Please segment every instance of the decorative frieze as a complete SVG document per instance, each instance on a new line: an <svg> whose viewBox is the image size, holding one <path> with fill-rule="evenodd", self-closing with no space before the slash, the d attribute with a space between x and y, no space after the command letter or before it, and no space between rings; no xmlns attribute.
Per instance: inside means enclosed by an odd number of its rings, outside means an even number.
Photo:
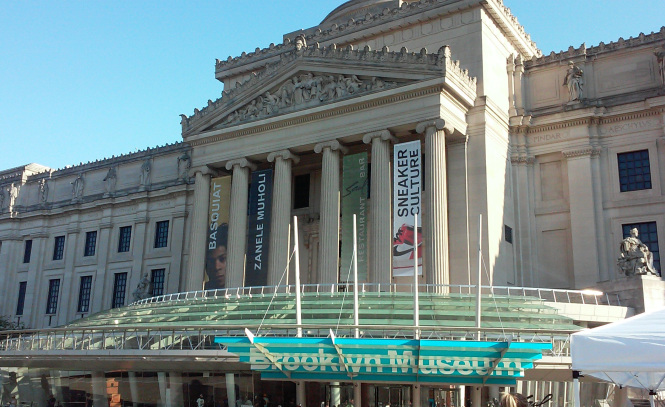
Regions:
<svg viewBox="0 0 665 407"><path fill-rule="evenodd" d="M533 165L535 161L535 157L531 156L512 156L511 159L511 163L514 165Z"/></svg>

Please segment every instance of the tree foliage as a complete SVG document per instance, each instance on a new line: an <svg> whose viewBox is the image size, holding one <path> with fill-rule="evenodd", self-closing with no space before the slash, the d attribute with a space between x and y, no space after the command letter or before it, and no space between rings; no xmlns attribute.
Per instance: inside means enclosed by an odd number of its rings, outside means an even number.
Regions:
<svg viewBox="0 0 665 407"><path fill-rule="evenodd" d="M7 330L13 330L24 329L24 325L21 323L17 323L13 321L10 317L6 316L0 315L0 331Z"/></svg>

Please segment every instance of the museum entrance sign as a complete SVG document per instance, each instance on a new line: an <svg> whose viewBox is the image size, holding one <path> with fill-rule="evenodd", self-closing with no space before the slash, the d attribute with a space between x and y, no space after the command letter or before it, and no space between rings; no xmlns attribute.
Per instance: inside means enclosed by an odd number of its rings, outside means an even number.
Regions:
<svg viewBox="0 0 665 407"><path fill-rule="evenodd" d="M245 337L216 337L215 342L226 346L229 352L237 355L240 361L251 365L251 370L260 372L263 379L317 380L342 381L349 380L383 382L473 384L514 385L517 378L524 377L524 371L533 367L534 361L540 359L544 350L551 349L551 344L539 343L480 341L349 338L337 338L333 335L325 338L297 338L256 337L248 331Z"/></svg>

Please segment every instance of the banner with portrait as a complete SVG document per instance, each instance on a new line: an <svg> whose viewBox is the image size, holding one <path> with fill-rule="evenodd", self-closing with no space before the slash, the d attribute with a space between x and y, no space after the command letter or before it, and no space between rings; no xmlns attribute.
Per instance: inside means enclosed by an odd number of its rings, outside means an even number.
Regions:
<svg viewBox="0 0 665 407"><path fill-rule="evenodd" d="M422 177L421 148L420 141L413 141L394 145L393 169L394 173L393 180L393 217L394 221L393 228L394 237L392 249L393 263L393 277L413 276L414 270L414 245L418 244L418 274L422 276L422 222L421 211ZM418 229L414 229L414 218L417 214L418 218Z"/></svg>
<svg viewBox="0 0 665 407"><path fill-rule="evenodd" d="M343 156L343 173L341 197L342 227L342 243L340 281L354 281L353 270L353 215L356 214L358 281L367 281L367 207L368 185L368 157L367 152Z"/></svg>
<svg viewBox="0 0 665 407"><path fill-rule="evenodd" d="M249 208L248 231L245 276L245 286L263 286L267 285L270 228L273 179L273 169L258 171L254 171L252 175L249 194Z"/></svg>
<svg viewBox="0 0 665 407"><path fill-rule="evenodd" d="M228 232L229 214L231 183L231 176L215 178L211 180L209 209L208 220L206 262L205 289L214 289L225 288L226 284L226 263Z"/></svg>

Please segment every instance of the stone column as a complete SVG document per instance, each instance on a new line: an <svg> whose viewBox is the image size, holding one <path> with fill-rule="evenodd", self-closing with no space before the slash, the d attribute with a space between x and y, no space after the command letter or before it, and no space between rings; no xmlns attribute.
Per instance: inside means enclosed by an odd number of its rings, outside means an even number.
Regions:
<svg viewBox="0 0 665 407"><path fill-rule="evenodd" d="M275 163L270 233L269 252L268 285L277 285L287 266L291 249L288 247L289 237L289 228L292 205L292 164L297 164L299 161L299 157L294 155L288 149L268 154L268 161ZM285 285L286 278L283 282Z"/></svg>
<svg viewBox="0 0 665 407"><path fill-rule="evenodd" d="M482 387L477 385L472 386L471 401L471 407L480 407L482 403Z"/></svg>
<svg viewBox="0 0 665 407"><path fill-rule="evenodd" d="M158 372L157 375L158 379L159 393L160 397L159 398L160 402L158 404L159 407L167 407L167 390L168 386L167 381L166 372ZM235 407L234 405L230 407Z"/></svg>
<svg viewBox="0 0 665 407"><path fill-rule="evenodd" d="M616 385L615 384L614 391L614 397L612 407L626 407L628 404L628 388Z"/></svg>
<svg viewBox="0 0 665 407"><path fill-rule="evenodd" d="M594 201L591 158L595 151L592 147L562 152L568 163L570 215L574 272L574 287L570 288L582 289L594 286L599 280L599 270L595 208L597 203Z"/></svg>
<svg viewBox="0 0 665 407"><path fill-rule="evenodd" d="M369 238L369 248L370 282L388 286L392 281L392 267L391 263L392 257L391 249L392 245L392 209L391 204L392 200L391 169L391 141L397 141L388 129L366 134L363 138L363 142L367 144L372 143L370 198L370 224L371 232Z"/></svg>
<svg viewBox="0 0 665 407"><path fill-rule="evenodd" d="M296 404L299 406L306 406L306 382L301 380L296 382Z"/></svg>
<svg viewBox="0 0 665 407"><path fill-rule="evenodd" d="M233 170L231 192L230 215L228 235L226 288L232 288L243 286L246 247L247 216L248 202L249 174L250 169L254 170L255 166L246 159L241 157L241 159L233 160L226 163L226 170Z"/></svg>
<svg viewBox="0 0 665 407"><path fill-rule="evenodd" d="M446 134L452 134L452 128L446 125L445 121L441 119L435 120L418 124L416 131L425 135L425 143L424 198L423 202L424 214L422 218L423 227L424 253L426 280L428 284L444 285L449 284L448 236L446 166L446 155L445 140Z"/></svg>
<svg viewBox="0 0 665 407"><path fill-rule="evenodd" d="M237 396L235 392L235 378L234 373L227 373L225 374L227 394L228 403L230 407L236 407L236 400Z"/></svg>
<svg viewBox="0 0 665 407"><path fill-rule="evenodd" d="M535 245L534 233L535 221L533 217L533 206L534 192L532 180L534 157L529 155L526 141L529 128L522 126L514 128L512 134L514 153L511 158L511 162L513 169L513 177L514 193L517 202L515 206L515 234L514 244L516 252L516 268L517 272L515 284L524 287L536 286L538 282L533 273L536 255L537 245Z"/></svg>
<svg viewBox="0 0 665 407"><path fill-rule="evenodd" d="M421 405L421 400L420 387L422 387L418 384L414 384L413 386L412 384L412 401L413 399L412 406L415 407L420 407Z"/></svg>
<svg viewBox="0 0 665 407"><path fill-rule="evenodd" d="M128 372L128 381L130 389L130 394L131 400L133 407L137 407L141 401L139 391L140 386L139 385L136 372Z"/></svg>
<svg viewBox="0 0 665 407"><path fill-rule="evenodd" d="M171 371L173 372L168 372L169 376L169 397L167 402L167 406L172 407L179 407L184 405L183 388L183 383L182 374L179 372L175 372Z"/></svg>
<svg viewBox="0 0 665 407"><path fill-rule="evenodd" d="M109 407L106 384L105 373L97 371L93 371L91 377L92 375L92 380L93 402L94 407Z"/></svg>
<svg viewBox="0 0 665 407"><path fill-rule="evenodd" d="M189 266L187 276L184 282L184 287L185 291L190 291L201 290L203 287L205 268L205 261L207 242L208 216L209 211L210 191L211 176L208 169L205 168L195 171L194 198L189 245Z"/></svg>
<svg viewBox="0 0 665 407"><path fill-rule="evenodd" d="M319 268L320 277L319 284L338 284L339 252L340 181L340 151L345 152L346 148L337 141L333 141L317 144L315 148L315 153L323 153L322 168L320 219L320 245Z"/></svg>

